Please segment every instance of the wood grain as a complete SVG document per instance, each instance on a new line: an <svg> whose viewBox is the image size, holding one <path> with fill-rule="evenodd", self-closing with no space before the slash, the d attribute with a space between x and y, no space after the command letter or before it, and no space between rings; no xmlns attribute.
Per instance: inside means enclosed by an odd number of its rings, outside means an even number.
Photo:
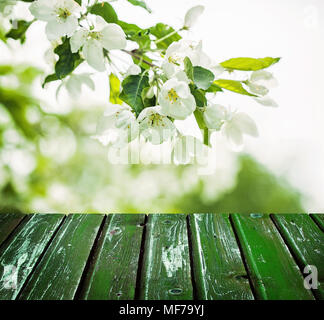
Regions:
<svg viewBox="0 0 324 320"><path fill-rule="evenodd" d="M243 253L245 257L253 285L258 299L310 300L314 299L312 293L304 288L302 275L298 267L281 237L268 215L263 214L254 214L246 215L234 214L232 217L235 229L238 236Z"/></svg>
<svg viewBox="0 0 324 320"><path fill-rule="evenodd" d="M153 214L148 216L142 274L140 288L140 299L175 300L193 299L193 289L191 279L191 275L186 216L182 214Z"/></svg>
<svg viewBox="0 0 324 320"><path fill-rule="evenodd" d="M319 299L324 299L324 234L312 219L311 217L306 214L292 214L288 215L276 214L272 216L290 249L293 253L301 269L301 272L304 272L304 268L308 265L314 265L317 269L318 275L318 288L312 292ZM308 273L304 273L305 277L306 277Z"/></svg>
<svg viewBox="0 0 324 320"><path fill-rule="evenodd" d="M27 221L23 228L16 233L7 247L3 248L0 252L0 299L3 300L15 299L27 278L32 271L37 261L53 235L65 215L49 214L30 215ZM13 281L8 287L10 276Z"/></svg>
<svg viewBox="0 0 324 320"><path fill-rule="evenodd" d="M145 214L116 214L108 216L97 250L89 269L85 282L84 289L82 290L81 299L112 300L129 300L135 298L136 277L137 275L143 229L143 225L145 218Z"/></svg>
<svg viewBox="0 0 324 320"><path fill-rule="evenodd" d="M196 288L197 288L197 299L234 300L249 300L254 299L249 283L248 277L241 256L239 248L232 229L228 214L193 214L189 216L190 224L193 262Z"/></svg>
<svg viewBox="0 0 324 320"><path fill-rule="evenodd" d="M19 298L25 300L60 300L73 299L76 292L90 253L101 223L103 219L103 215L92 215L75 214L68 216L45 254L30 279Z"/></svg>

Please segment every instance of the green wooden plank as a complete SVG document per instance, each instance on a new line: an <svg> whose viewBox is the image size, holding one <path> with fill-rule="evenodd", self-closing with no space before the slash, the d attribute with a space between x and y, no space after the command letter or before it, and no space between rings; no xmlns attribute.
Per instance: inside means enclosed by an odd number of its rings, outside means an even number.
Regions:
<svg viewBox="0 0 324 320"><path fill-rule="evenodd" d="M143 265L141 277L140 290L139 299L176 300L193 299L193 291L191 279L190 258L189 254L186 215L182 214L153 214L148 217L146 237L143 260Z"/></svg>
<svg viewBox="0 0 324 320"><path fill-rule="evenodd" d="M234 214L232 217L234 225L251 277L257 298L262 299L295 300L314 299L312 293L304 288L302 275L298 267L281 237L268 215L257 214L245 215Z"/></svg>
<svg viewBox="0 0 324 320"><path fill-rule="evenodd" d="M0 246L7 238L13 230L14 230L24 217L26 215L21 214L11 213L7 214L0 214Z"/></svg>
<svg viewBox="0 0 324 320"><path fill-rule="evenodd" d="M91 250L97 235L100 226L103 219L103 215L81 214L76 214L68 216L53 240L50 246L35 270L19 298L25 300L69 300L74 298Z"/></svg>
<svg viewBox="0 0 324 320"><path fill-rule="evenodd" d="M110 300L130 300L135 298L136 281L143 231L143 225L145 218L145 214L116 214L108 216L98 247L97 251L90 266L81 295L81 299Z"/></svg>
<svg viewBox="0 0 324 320"><path fill-rule="evenodd" d="M51 214L38 214L36 215L31 215L25 225L14 234L7 246L2 248L0 252L0 300L6 300L15 299L29 275L32 271L42 253L65 215Z"/></svg>
<svg viewBox="0 0 324 320"><path fill-rule="evenodd" d="M249 283L248 277L243 263L238 245L236 241L235 235L232 229L228 214L194 214L189 216L191 235L193 267L197 292L197 298L204 300L208 299L215 300L249 300L254 299Z"/></svg>
<svg viewBox="0 0 324 320"><path fill-rule="evenodd" d="M272 216L286 242L296 258L296 259L303 273L305 266L312 265L316 267L318 272L318 289L313 291L315 296L320 299L324 299L324 234L312 219L311 217L306 214L292 214L286 215L280 214L276 214Z"/></svg>
<svg viewBox="0 0 324 320"><path fill-rule="evenodd" d="M324 214L311 214L311 217L315 220L318 225L322 230L323 232L324 230Z"/></svg>

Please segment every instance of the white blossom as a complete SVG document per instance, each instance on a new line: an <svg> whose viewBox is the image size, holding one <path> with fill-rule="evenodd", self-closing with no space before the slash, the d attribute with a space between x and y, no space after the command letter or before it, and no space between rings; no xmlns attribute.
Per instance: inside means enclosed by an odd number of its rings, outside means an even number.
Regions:
<svg viewBox="0 0 324 320"><path fill-rule="evenodd" d="M11 14L13 7L16 3L16 0L1 0L0 3L0 14L1 12L3 16L7 16Z"/></svg>
<svg viewBox="0 0 324 320"><path fill-rule="evenodd" d="M227 112L225 107L221 105L217 104L208 104L203 111L203 115L204 121L207 127L207 128L212 129L220 130L221 127L226 117Z"/></svg>
<svg viewBox="0 0 324 320"><path fill-rule="evenodd" d="M153 144L160 144L165 141L169 139L175 132L175 127L172 121L166 116L162 114L160 106L155 106L153 107L149 107L142 110L137 119L139 123L140 134L147 140Z"/></svg>
<svg viewBox="0 0 324 320"><path fill-rule="evenodd" d="M164 61L162 65L162 69L169 80L175 77L184 82L187 78L184 72L184 60L187 56L189 58L193 66L200 66L210 70L217 76L225 70L218 64L214 63L202 49L202 41L196 42L184 39L178 41L171 44L168 48L166 52Z"/></svg>
<svg viewBox="0 0 324 320"><path fill-rule="evenodd" d="M111 104L105 112L103 118L99 122L97 126L97 130L96 135L92 137L100 142L105 146L110 145L116 148L122 148L126 146L131 141L138 137L139 128L138 123L135 116L131 111L130 107L125 105L115 105Z"/></svg>
<svg viewBox="0 0 324 320"><path fill-rule="evenodd" d="M96 25L93 29L89 30L85 28L81 28L75 32L70 41L71 47L71 52L77 52L82 46L82 53L90 66L99 71L105 71L105 65L104 58L103 49L109 50L116 49L121 49L125 48L126 44L126 36L124 32L121 27L116 24L112 23L108 23L104 21L101 17L97 17L96 21Z"/></svg>
<svg viewBox="0 0 324 320"><path fill-rule="evenodd" d="M278 106L276 102L271 98L268 96L269 90L269 89L277 86L277 81L270 72L264 70L260 70L258 71L254 71L251 75L250 79L247 80L246 83L252 93L259 95L259 97L255 98L256 101L261 104L265 106L277 107Z"/></svg>
<svg viewBox="0 0 324 320"><path fill-rule="evenodd" d="M187 11L184 21L184 28L188 29L194 26L196 23L201 14L204 12L204 6L200 5L193 7Z"/></svg>
<svg viewBox="0 0 324 320"><path fill-rule="evenodd" d="M138 65L134 64L132 64L127 70L124 76L125 78L130 75L137 75L141 73L141 69Z"/></svg>
<svg viewBox="0 0 324 320"><path fill-rule="evenodd" d="M88 73L85 73L81 74L72 74L68 79L65 84L66 88L71 96L74 98L78 97L81 93L81 89L83 85L85 85L91 89L93 90L95 89L95 85L93 81Z"/></svg>
<svg viewBox="0 0 324 320"><path fill-rule="evenodd" d="M164 83L158 98L159 103L163 114L179 120L183 120L193 113L196 108L196 104L195 100L190 91L189 87L186 82L180 81L176 79L171 79Z"/></svg>
<svg viewBox="0 0 324 320"><path fill-rule="evenodd" d="M229 141L233 147L237 148L243 145L243 135L249 135L253 137L258 137L258 131L255 123L253 119L245 113L241 112L232 112L228 111L224 122L221 129L223 134Z"/></svg>
<svg viewBox="0 0 324 320"><path fill-rule="evenodd" d="M49 40L55 40L63 36L70 36L74 33L78 26L78 16L80 15L81 9L80 5L76 1L72 0L37 0L30 5L30 11L33 15L33 16L39 20L47 22L46 29L46 34Z"/></svg>

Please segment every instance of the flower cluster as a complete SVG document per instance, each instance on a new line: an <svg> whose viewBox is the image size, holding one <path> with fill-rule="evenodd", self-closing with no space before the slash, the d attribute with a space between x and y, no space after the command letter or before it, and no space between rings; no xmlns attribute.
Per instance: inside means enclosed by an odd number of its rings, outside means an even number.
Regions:
<svg viewBox="0 0 324 320"><path fill-rule="evenodd" d="M89 73L78 74L76 70L80 64L85 63L98 72L108 72L110 81L110 104L99 123L95 138L105 145L121 148L138 138L155 145L170 141L174 149L182 144L184 138L179 129L179 123L193 118L199 128L203 132L201 142L210 147L210 133L220 131L235 147L243 145L243 135L258 136L258 131L255 122L248 114L220 105L216 98L226 90L250 97L263 106L278 106L269 96L269 89L277 84L273 74L264 70L278 62L280 58L236 58L217 63L204 52L201 40L197 42L181 37L193 27L204 10L204 6L193 7L186 13L182 27L177 30L163 23L158 23L150 28L143 29L135 25L119 20L113 6L107 1L47 0L38 0L31 3L29 9L35 19L46 23L45 31L48 38L55 46L48 52L54 54L55 72L45 78L44 85L53 81L62 81L74 97L80 92L83 83L94 90L94 85ZM132 63L127 66L127 70L118 69L112 50L119 50L116 55L131 55ZM144 1L128 1L132 4L138 5L150 12ZM20 34L24 36L32 21L22 25ZM241 80L232 80L231 76L233 72L242 75ZM14 1L7 1L7 5L14 6ZM127 51L129 44L133 49ZM8 32L7 36L13 38Z"/></svg>

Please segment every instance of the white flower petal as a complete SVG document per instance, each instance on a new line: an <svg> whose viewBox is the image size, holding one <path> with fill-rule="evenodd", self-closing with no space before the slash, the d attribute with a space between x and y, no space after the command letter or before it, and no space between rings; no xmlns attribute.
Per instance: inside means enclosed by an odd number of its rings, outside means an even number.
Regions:
<svg viewBox="0 0 324 320"><path fill-rule="evenodd" d="M174 65L166 61L164 63L163 61L162 68L167 78L170 79L173 77L176 71L176 69Z"/></svg>
<svg viewBox="0 0 324 320"><path fill-rule="evenodd" d="M71 36L76 29L78 25L78 21L76 17L72 16L71 16L65 20L52 20L47 23L46 28L46 34L49 40L56 40L61 37L67 35L67 36Z"/></svg>
<svg viewBox="0 0 324 320"><path fill-rule="evenodd" d="M214 129L219 130L221 127L226 116L226 108L221 105L216 105L212 104L207 106L204 111L203 116L206 126L210 129Z"/></svg>
<svg viewBox="0 0 324 320"><path fill-rule="evenodd" d="M254 137L257 137L258 135L258 130L255 121L249 116L245 113L240 112L235 114L234 115L231 121L233 125L234 126L238 128L239 128L242 133L250 135Z"/></svg>
<svg viewBox="0 0 324 320"><path fill-rule="evenodd" d="M55 14L54 10L55 6L55 0L37 0L39 1L35 1L30 5L29 9L32 15L37 19L43 21L50 21L54 19L56 15Z"/></svg>
<svg viewBox="0 0 324 320"><path fill-rule="evenodd" d="M95 89L95 85L93 81L90 77L89 74L75 74L71 75L66 83L66 87L69 92L73 97L77 97L80 95L82 86L83 84L87 86L91 89L93 90Z"/></svg>
<svg viewBox="0 0 324 320"><path fill-rule="evenodd" d="M243 144L243 135L240 129L236 127L230 123L226 123L222 128L222 132L234 148L237 147L241 147Z"/></svg>
<svg viewBox="0 0 324 320"><path fill-rule="evenodd" d="M59 6L62 7L66 9L70 12L74 14L78 14L80 13L82 9L80 5L74 0L61 0L62 4L62 5Z"/></svg>
<svg viewBox="0 0 324 320"><path fill-rule="evenodd" d="M247 81L247 85L252 93L263 96L267 94L268 94L269 91L265 86L257 84L253 82L249 81Z"/></svg>
<svg viewBox="0 0 324 320"><path fill-rule="evenodd" d="M190 28L196 23L199 17L203 12L204 10L204 6L200 5L198 5L188 10L185 16L185 20L184 25L185 27Z"/></svg>
<svg viewBox="0 0 324 320"><path fill-rule="evenodd" d="M85 43L87 39L87 37L89 33L86 29L79 29L81 30L77 30L73 35L70 40L71 49L72 53L78 52L78 51Z"/></svg>
<svg viewBox="0 0 324 320"><path fill-rule="evenodd" d="M102 36L101 40L100 41L102 45L106 50L119 49L124 49L126 46L126 36L124 32L121 27L116 24L110 23L112 24L107 24L107 26L100 32Z"/></svg>
<svg viewBox="0 0 324 320"><path fill-rule="evenodd" d="M95 69L100 72L105 71L106 69L104 61L103 49L101 45L97 40L93 39L88 39L90 40L87 40L83 48L82 52L85 57L85 58L89 65Z"/></svg>
<svg viewBox="0 0 324 320"><path fill-rule="evenodd" d="M126 77L130 75L137 75L141 73L141 69L138 65L134 64L130 66L126 72L125 77Z"/></svg>
<svg viewBox="0 0 324 320"><path fill-rule="evenodd" d="M262 97L254 98L256 102L257 101L259 104L269 107L278 107L278 105L273 99L268 96L264 96Z"/></svg>

